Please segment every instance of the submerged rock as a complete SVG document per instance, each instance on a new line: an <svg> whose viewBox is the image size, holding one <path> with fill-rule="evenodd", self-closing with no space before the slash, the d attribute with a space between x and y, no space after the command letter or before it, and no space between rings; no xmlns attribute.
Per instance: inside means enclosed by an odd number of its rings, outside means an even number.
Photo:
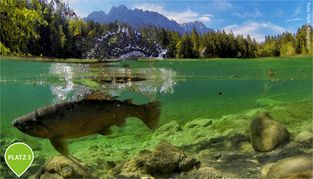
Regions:
<svg viewBox="0 0 313 179"><path fill-rule="evenodd" d="M174 135L178 132L183 130L182 129L180 125L175 121L170 121L170 122L165 124L161 126L154 132L153 137L157 138L157 137L161 138L166 137L173 135Z"/></svg>
<svg viewBox="0 0 313 179"><path fill-rule="evenodd" d="M208 179L213 178L211 179L222 178L238 178L237 176L232 174L229 172L225 172L221 170L215 168L215 167L206 166L202 166L198 169L195 169L189 172L180 178L187 178ZM178 176L177 178L179 178Z"/></svg>
<svg viewBox="0 0 313 179"><path fill-rule="evenodd" d="M313 170L308 170L306 171L300 172L296 172L285 175L284 178L289 179L312 179L313 177Z"/></svg>
<svg viewBox="0 0 313 179"><path fill-rule="evenodd" d="M46 162L42 167L37 173L34 177L39 179L52 178L91 178L92 176L86 167L85 167L80 163L78 163L78 162L63 156L55 156Z"/></svg>
<svg viewBox="0 0 313 179"><path fill-rule="evenodd" d="M212 125L212 119L203 119L199 118L201 119L196 119L191 121L187 123L186 123L184 127L187 128L205 128L211 125Z"/></svg>
<svg viewBox="0 0 313 179"><path fill-rule="evenodd" d="M203 150L197 155L197 159L201 162L201 167L197 170L193 170L186 175L193 178L197 177L198 178L260 178L259 169L261 165L258 161L253 158L254 154L250 153L235 151L226 151L222 150L218 151Z"/></svg>
<svg viewBox="0 0 313 179"><path fill-rule="evenodd" d="M253 148L257 151L264 152L270 151L274 149L280 145L286 143L289 139L289 133L285 127L281 124L271 119L273 118L269 115L270 114L265 113L261 113L261 114L257 116L254 120L251 121L250 128L250 137Z"/></svg>
<svg viewBox="0 0 313 179"><path fill-rule="evenodd" d="M308 142L313 143L313 132L311 131L306 130L304 131L303 131L296 135L294 140L297 142Z"/></svg>
<svg viewBox="0 0 313 179"><path fill-rule="evenodd" d="M256 104L257 106L264 107L273 107L281 104L281 102L270 98L259 98L261 99L257 99Z"/></svg>
<svg viewBox="0 0 313 179"><path fill-rule="evenodd" d="M187 172L191 170L199 165L199 163L196 159L189 157L182 151L173 145L167 142L161 141L153 152L147 151L142 152L134 158L130 160L120 164L109 172L110 175L121 177L127 177L160 176L166 177L171 176L171 174L179 173L183 172Z"/></svg>
<svg viewBox="0 0 313 179"><path fill-rule="evenodd" d="M183 172L188 171L194 167L194 166L199 163L193 158L188 157L185 153L173 145L169 143L162 141L160 143L152 154L151 158L148 158L146 165L147 165L147 170L150 174L154 175L159 174L169 174L173 172Z"/></svg>
<svg viewBox="0 0 313 179"><path fill-rule="evenodd" d="M298 155L296 156L290 157L283 159L280 160L275 163L268 164L262 167L261 176L264 178L312 178L313 176L313 163L312 159L313 159L311 155Z"/></svg>
<svg viewBox="0 0 313 179"><path fill-rule="evenodd" d="M189 151L198 152L203 150L218 151L242 151L249 152L253 151L253 150L249 142L249 136L243 134L237 133L226 136L220 136L211 138L207 140L202 141L195 144L193 144L182 146L183 149Z"/></svg>

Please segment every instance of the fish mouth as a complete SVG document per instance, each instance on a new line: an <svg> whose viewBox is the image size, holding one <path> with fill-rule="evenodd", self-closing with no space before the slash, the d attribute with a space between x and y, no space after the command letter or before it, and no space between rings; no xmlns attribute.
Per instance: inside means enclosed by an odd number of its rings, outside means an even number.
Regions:
<svg viewBox="0 0 313 179"><path fill-rule="evenodd" d="M12 126L14 127L18 127L19 122L18 121L17 119L16 119L12 121Z"/></svg>
<svg viewBox="0 0 313 179"><path fill-rule="evenodd" d="M25 130L22 125L24 125L17 119L12 122L12 126L23 132L25 132Z"/></svg>
<svg viewBox="0 0 313 179"><path fill-rule="evenodd" d="M17 120L12 121L12 125L20 131L34 137L38 137L45 138L49 137L49 133L47 127L40 122L32 123L34 121L27 122L21 121L20 118L16 119Z"/></svg>

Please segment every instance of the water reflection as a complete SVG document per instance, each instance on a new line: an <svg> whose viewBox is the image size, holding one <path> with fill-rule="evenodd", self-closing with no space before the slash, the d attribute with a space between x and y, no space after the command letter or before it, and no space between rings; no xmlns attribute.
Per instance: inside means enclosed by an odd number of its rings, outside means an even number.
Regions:
<svg viewBox="0 0 313 179"><path fill-rule="evenodd" d="M73 80L73 70L72 66L69 65L64 63L55 63L50 66L49 71L50 74L57 75L64 78L64 83L60 85L51 85L50 88L52 93L55 97L54 99L57 101L62 101L66 100L69 93L73 90L74 84L72 80Z"/></svg>
<svg viewBox="0 0 313 179"><path fill-rule="evenodd" d="M89 65L77 64L56 63L52 63L49 69L49 73L53 77L57 77L58 81L59 82L53 83L50 86L50 90L54 97L54 102L61 102L69 99L78 98L78 96L81 96L88 91L85 87L75 85L74 80L74 79L78 77L82 77L89 72ZM71 93L75 90L75 94Z"/></svg>
<svg viewBox="0 0 313 179"><path fill-rule="evenodd" d="M177 73L171 69L167 68L138 68L130 69L132 68L114 67L108 67L110 68L101 69L99 75L93 80L99 84L99 89L104 92L112 96L120 96L124 92L133 92L144 95L150 99L155 99L157 93L170 94L174 92L174 87L176 84L175 78Z"/></svg>
<svg viewBox="0 0 313 179"><path fill-rule="evenodd" d="M53 78L57 77L58 82L50 84L50 90L54 97L54 102L61 102L67 100L75 99L84 96L92 91L99 91L113 97L118 96L125 92L134 92L146 96L151 100L155 99L157 93L170 94L174 93L174 87L176 84L176 72L169 68L130 68L126 66L118 67L120 66L104 65L90 65L58 63L52 63L49 69L49 74L51 74Z"/></svg>

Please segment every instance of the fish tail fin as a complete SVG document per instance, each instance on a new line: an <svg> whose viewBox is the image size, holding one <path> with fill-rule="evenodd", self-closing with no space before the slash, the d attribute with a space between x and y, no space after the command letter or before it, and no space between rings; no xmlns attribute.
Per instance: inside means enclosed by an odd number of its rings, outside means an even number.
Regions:
<svg viewBox="0 0 313 179"><path fill-rule="evenodd" d="M141 115L141 120L151 129L155 129L157 127L159 120L161 109L160 111L161 103L158 101L154 101L144 105L144 113L142 117Z"/></svg>

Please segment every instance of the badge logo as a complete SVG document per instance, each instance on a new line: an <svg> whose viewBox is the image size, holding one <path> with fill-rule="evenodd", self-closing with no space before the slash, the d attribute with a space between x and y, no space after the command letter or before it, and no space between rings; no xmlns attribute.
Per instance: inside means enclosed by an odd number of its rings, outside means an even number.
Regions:
<svg viewBox="0 0 313 179"><path fill-rule="evenodd" d="M11 144L6 150L5 153L5 161L11 170L19 177L27 170L32 163L34 158L34 155L32 150L27 144L20 142L19 142Z"/></svg>

